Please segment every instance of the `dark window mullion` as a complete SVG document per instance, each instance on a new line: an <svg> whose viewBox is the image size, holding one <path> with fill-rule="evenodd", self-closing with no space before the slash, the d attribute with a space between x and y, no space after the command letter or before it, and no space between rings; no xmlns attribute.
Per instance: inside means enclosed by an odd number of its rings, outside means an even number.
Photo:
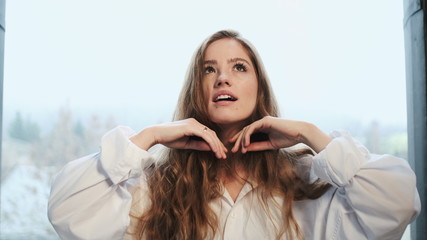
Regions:
<svg viewBox="0 0 427 240"><path fill-rule="evenodd" d="M427 148L427 108L426 103L427 99L426 95L427 91L426 86L426 41L425 37L426 33L426 29L425 0L404 0L404 25L406 69L407 95L408 137L408 153L409 161L417 176L417 186L420 196L422 208L416 222L412 224L411 231L411 235L412 239L426 239L427 235L427 219L426 198Z"/></svg>

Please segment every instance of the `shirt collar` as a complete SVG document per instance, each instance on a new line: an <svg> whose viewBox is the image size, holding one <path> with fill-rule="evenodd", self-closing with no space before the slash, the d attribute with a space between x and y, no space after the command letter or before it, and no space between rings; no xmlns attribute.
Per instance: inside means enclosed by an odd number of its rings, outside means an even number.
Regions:
<svg viewBox="0 0 427 240"><path fill-rule="evenodd" d="M237 197L235 203L232 199L226 188L223 186L222 186L224 190L223 194L223 198L229 203L227 204L233 205L238 202L243 198L249 193L253 190L257 188L258 184L258 183L251 178L247 180L247 181L242 188L238 196Z"/></svg>

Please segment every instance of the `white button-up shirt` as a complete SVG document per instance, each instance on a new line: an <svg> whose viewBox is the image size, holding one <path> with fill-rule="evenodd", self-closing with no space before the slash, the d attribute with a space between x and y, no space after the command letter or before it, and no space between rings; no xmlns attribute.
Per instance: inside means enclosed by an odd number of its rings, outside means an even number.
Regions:
<svg viewBox="0 0 427 240"><path fill-rule="evenodd" d="M318 199L295 201L293 207L293 214L306 240L313 239L400 239L407 225L414 220L420 210L420 202L415 183L415 175L405 160L387 155L373 155L347 134L334 132L332 142L322 151L315 156L305 156L299 160L303 170L302 174L310 181L318 179L333 184L331 188ZM150 204L143 170L154 162L151 154L139 148L128 139L135 132L126 127L118 127L105 135L102 140L101 152L71 162L64 167L53 184L49 202L49 219L62 239L132 239L131 233L135 230L136 219L129 216L129 213L140 215ZM246 183L234 202L226 190L221 197L211 202L210 206L218 217L218 228L216 234L208 239L275 239L280 228L282 216L280 209L274 206L280 206L283 200L280 196L269 200L267 210L262 206L256 183Z"/></svg>

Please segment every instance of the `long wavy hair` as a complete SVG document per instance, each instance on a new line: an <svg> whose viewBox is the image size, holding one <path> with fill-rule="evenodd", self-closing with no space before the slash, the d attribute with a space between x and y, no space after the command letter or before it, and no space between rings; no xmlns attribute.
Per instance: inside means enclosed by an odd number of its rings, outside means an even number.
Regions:
<svg viewBox="0 0 427 240"><path fill-rule="evenodd" d="M303 238L302 234L292 212L293 202L304 199L315 199L319 197L328 189L330 185L317 181L313 183L309 183L298 176L294 166L297 159L308 151L287 151L283 149L254 152L249 152L244 155L244 159L232 161L223 161L216 159L212 152L166 148L160 163L152 166L146 171L146 176L151 204L142 216L138 216L137 237L148 239L203 239L216 234L218 229L218 217L209 206L210 202L220 197L224 191L218 174L222 171L233 172L238 163L248 174L248 178L257 183L257 194L267 212L274 204L282 213L282 222L273 226L280 226L277 230L277 239L285 236L290 239ZM183 88L180 94L174 120L193 118L218 133L222 129L210 120L207 111L207 104L203 93L202 82L204 71L204 55L208 46L215 41L225 38L235 39L245 48L255 69L258 82L258 92L256 108L248 120L252 122L267 116L279 116L278 108L267 75L260 58L253 46L236 32L228 30L218 32L206 39L196 51L191 61ZM284 200L282 205L270 203L273 196L281 196Z"/></svg>

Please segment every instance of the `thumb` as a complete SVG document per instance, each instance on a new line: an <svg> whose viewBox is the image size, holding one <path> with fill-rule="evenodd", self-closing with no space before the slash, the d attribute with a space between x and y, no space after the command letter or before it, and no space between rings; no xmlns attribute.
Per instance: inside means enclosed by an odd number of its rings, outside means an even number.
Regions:
<svg viewBox="0 0 427 240"><path fill-rule="evenodd" d="M244 152L253 151L257 151L270 150L275 149L271 144L270 142L266 141L263 141L259 142L254 142L250 144L250 145L246 147L246 151Z"/></svg>
<svg viewBox="0 0 427 240"><path fill-rule="evenodd" d="M208 143L202 140L190 140L185 148L190 149L202 151L212 151L212 150Z"/></svg>

